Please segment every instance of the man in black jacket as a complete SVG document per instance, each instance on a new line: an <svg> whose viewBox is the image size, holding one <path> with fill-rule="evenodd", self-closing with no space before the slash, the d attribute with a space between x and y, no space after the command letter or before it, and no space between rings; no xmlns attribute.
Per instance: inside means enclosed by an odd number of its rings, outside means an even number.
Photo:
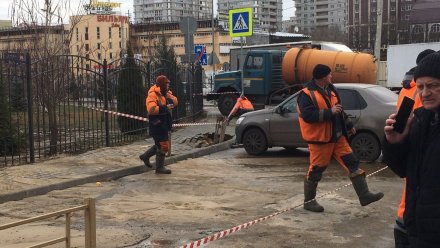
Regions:
<svg viewBox="0 0 440 248"><path fill-rule="evenodd" d="M417 67L414 77L418 93L422 102L423 106L415 110L413 115L408 119L405 129L401 134L394 131L393 125L395 121L396 114L391 115L386 121L384 129L385 133L384 148L383 152L384 160L393 171L401 177L406 177L406 206L404 214L404 222L408 232L411 247L439 247L440 243L440 148L440 123L439 119L440 109L440 53L436 52L425 57Z"/></svg>

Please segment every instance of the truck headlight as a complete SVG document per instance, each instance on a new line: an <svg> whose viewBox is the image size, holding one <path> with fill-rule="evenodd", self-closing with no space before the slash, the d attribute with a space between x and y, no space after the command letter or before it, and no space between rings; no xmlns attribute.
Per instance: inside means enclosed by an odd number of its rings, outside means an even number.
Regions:
<svg viewBox="0 0 440 248"><path fill-rule="evenodd" d="M240 123L246 118L244 117L239 117L236 122L236 125L240 125Z"/></svg>

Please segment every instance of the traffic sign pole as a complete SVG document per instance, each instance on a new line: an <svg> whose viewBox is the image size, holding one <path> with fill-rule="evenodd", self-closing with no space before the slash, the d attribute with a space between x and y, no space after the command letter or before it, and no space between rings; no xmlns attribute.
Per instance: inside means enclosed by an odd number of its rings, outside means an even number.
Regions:
<svg viewBox="0 0 440 248"><path fill-rule="evenodd" d="M231 37L240 37L240 57L243 58L243 36L253 36L252 19L253 15L252 14L252 8L243 8L241 9L234 9L229 11L229 32ZM244 58L243 61L239 60L241 63L241 94L244 95Z"/></svg>
<svg viewBox="0 0 440 248"><path fill-rule="evenodd" d="M244 95L244 59L243 59L241 67L241 86L242 92L241 90L241 95ZM240 39L241 48L240 49L240 57L243 58L244 58L243 55L243 36L241 36Z"/></svg>

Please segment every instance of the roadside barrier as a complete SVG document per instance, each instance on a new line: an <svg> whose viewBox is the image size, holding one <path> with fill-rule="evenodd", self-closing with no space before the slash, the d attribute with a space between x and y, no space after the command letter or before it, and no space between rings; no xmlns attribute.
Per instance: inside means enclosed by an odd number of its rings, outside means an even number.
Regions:
<svg viewBox="0 0 440 248"><path fill-rule="evenodd" d="M88 108L90 109L102 112L107 113L114 115L121 116L125 117L142 121L147 122L149 121L148 118L132 115L108 110L91 107ZM214 122L201 122L199 123L174 123L173 126L174 127L195 126L212 125L216 125L216 123Z"/></svg>
<svg viewBox="0 0 440 248"><path fill-rule="evenodd" d="M239 231L250 227L256 224L269 219L286 212L293 210L302 206L307 203L311 202L315 200L336 192L353 184L351 182L342 186L330 191L320 195L314 199L280 211L274 213L240 225L218 232L214 234L181 246L179 248L194 248L203 246L208 244L209 242L221 239ZM386 166L369 174L366 177L372 176L388 168L388 166Z"/></svg>
<svg viewBox="0 0 440 248"><path fill-rule="evenodd" d="M58 243L65 242L65 248L71 248L71 235L70 231L71 227L71 216L73 212L84 210L85 248L96 248L96 216L95 199L91 198L84 199L84 204L82 205L54 212L38 216L2 225L0 225L0 230L3 230L31 223L42 220L48 219L52 217L57 217L64 214L65 216L65 236L44 242L28 247L29 248L37 248L46 247Z"/></svg>

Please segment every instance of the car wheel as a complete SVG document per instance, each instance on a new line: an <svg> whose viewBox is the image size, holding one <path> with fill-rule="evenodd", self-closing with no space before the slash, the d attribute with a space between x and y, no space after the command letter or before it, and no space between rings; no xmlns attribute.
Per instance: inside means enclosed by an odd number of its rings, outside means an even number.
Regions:
<svg viewBox="0 0 440 248"><path fill-rule="evenodd" d="M225 95L221 95L218 101L218 108L222 115L224 116L228 116L232 109L235 104L238 97L236 95L232 94L223 94Z"/></svg>
<svg viewBox="0 0 440 248"><path fill-rule="evenodd" d="M379 140L373 135L369 133L360 133L355 135L355 137L351 140L350 144L351 148L352 146L353 152L360 161L372 162L376 161L379 157L381 152L381 146Z"/></svg>
<svg viewBox="0 0 440 248"><path fill-rule="evenodd" d="M268 149L267 140L265 135L261 130L256 128L253 128L246 131L243 136L243 145L247 153L251 155L258 155L264 152Z"/></svg>

